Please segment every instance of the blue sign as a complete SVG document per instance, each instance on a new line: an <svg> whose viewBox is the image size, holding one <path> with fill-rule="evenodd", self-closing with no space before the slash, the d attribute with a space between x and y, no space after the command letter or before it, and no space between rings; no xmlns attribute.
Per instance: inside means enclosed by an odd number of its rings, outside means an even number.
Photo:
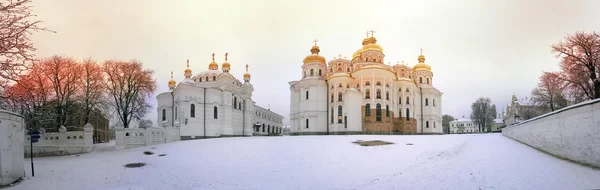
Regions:
<svg viewBox="0 0 600 190"><path fill-rule="evenodd" d="M40 136L40 132L36 130L35 130L31 132L29 132L29 133L31 141L31 143L34 143L39 142Z"/></svg>

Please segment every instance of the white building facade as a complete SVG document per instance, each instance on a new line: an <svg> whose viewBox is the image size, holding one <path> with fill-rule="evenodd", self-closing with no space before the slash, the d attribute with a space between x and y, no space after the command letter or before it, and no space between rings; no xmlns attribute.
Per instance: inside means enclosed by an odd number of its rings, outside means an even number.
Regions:
<svg viewBox="0 0 600 190"><path fill-rule="evenodd" d="M460 133L458 134L467 133L479 133L479 127L477 123L470 119L467 119L463 117L450 122L449 121L450 126L450 130L449 128L451 134Z"/></svg>
<svg viewBox="0 0 600 190"><path fill-rule="evenodd" d="M237 79L229 73L231 66L227 61L227 54L220 70L218 65L214 60L214 53L213 60L209 65L209 70L197 74L192 77L192 72L189 68L189 59L187 64L187 68L184 73L185 79L177 85L172 75L169 84L169 92L165 92L158 95L157 118L158 123L180 127L180 135L182 140L201 138L205 138L231 136L250 136L254 133L257 121L255 111L257 107L252 99L253 87L250 82L251 76L248 72L248 65L246 65L246 72L243 77L243 82ZM281 123L272 122L270 125L280 127L284 125Z"/></svg>
<svg viewBox="0 0 600 190"><path fill-rule="evenodd" d="M289 82L291 94L290 99L290 122L292 135L327 134L360 134L364 133L383 134L412 134L419 133L442 134L442 121L441 117L442 93L433 86L433 73L430 66L425 63L425 55L418 55L418 63L411 68L407 64L385 65L382 47L376 44L377 39L372 36L364 39L362 43L363 47L358 50L353 54L352 59L337 57L327 63L324 57L319 55L320 47L315 44L311 49L311 54L304 59L302 67L302 79Z"/></svg>

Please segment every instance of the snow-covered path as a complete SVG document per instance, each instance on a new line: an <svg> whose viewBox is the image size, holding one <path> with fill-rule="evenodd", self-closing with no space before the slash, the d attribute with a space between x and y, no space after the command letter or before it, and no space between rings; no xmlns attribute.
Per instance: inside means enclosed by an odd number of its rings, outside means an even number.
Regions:
<svg viewBox="0 0 600 190"><path fill-rule="evenodd" d="M600 188L600 171L567 162L550 156L498 134L410 136L310 136L276 137L225 138L177 142L161 145L109 152L97 152L76 156L53 157L36 159L36 176L28 178L9 190L54 189L258 189L463 189L588 189ZM374 147L363 147L350 143L356 140L385 140L396 144ZM147 166L140 168L124 168L122 165L133 162L146 162ZM26 173L30 177L30 166L26 161ZM155 155L144 155L142 151L153 151ZM157 154L168 154L162 158ZM415 144L410 146L405 143Z"/></svg>

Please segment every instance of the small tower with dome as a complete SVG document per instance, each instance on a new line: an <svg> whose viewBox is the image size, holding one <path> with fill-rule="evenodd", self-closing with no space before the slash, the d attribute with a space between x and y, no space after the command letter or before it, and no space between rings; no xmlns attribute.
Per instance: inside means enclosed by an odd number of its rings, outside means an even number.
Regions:
<svg viewBox="0 0 600 190"><path fill-rule="evenodd" d="M187 67L184 72L185 79L191 79L192 74L192 70L189 67L189 58L186 62L186 67Z"/></svg>
<svg viewBox="0 0 600 190"><path fill-rule="evenodd" d="M173 78L173 73L171 70L171 78L168 82L168 86L170 91L174 90L176 86L176 82Z"/></svg>
<svg viewBox="0 0 600 190"><path fill-rule="evenodd" d="M218 65L215 61L215 57L214 59L215 54L213 52L212 57L212 61L209 65L209 70L218 70Z"/></svg>
<svg viewBox="0 0 600 190"><path fill-rule="evenodd" d="M427 65L425 62L425 57L423 54L423 50L421 47L421 53L418 57L418 64L417 64L412 68L414 81L416 82L418 86L426 85L430 86L432 85L432 81L433 73L431 70L431 66Z"/></svg>
<svg viewBox="0 0 600 190"><path fill-rule="evenodd" d="M323 79L326 74L326 70L327 68L326 64L326 60L323 56L319 55L320 49L320 48L317 44L318 40L314 39L314 44L311 48L310 53L311 51L311 54L305 57L303 61L303 67L302 65L303 73L303 78L314 78Z"/></svg>
<svg viewBox="0 0 600 190"><path fill-rule="evenodd" d="M246 83L250 82L251 76L248 71L248 64L246 64L246 71L244 75L243 74L243 78Z"/></svg>
<svg viewBox="0 0 600 190"><path fill-rule="evenodd" d="M230 69L230 63L228 61L228 53L225 53L225 61L222 65L222 69L223 73L229 73Z"/></svg>

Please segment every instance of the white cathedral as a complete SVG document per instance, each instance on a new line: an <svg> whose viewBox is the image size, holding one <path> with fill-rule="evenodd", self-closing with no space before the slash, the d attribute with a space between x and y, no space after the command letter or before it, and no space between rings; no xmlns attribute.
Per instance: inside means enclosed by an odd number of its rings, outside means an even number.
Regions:
<svg viewBox="0 0 600 190"><path fill-rule="evenodd" d="M184 72L185 79L178 84L174 79L171 71L171 79L168 83L169 91L157 95L158 104L157 109L157 121L164 126L174 126L180 128L180 135L182 140L200 138L231 136L278 135L282 133L283 117L267 109L257 106L252 99L253 86L250 82L251 76L248 72L248 65L246 65L246 72L243 76L243 83L229 73L231 66L227 59L227 53L221 71L218 64L214 60L214 54L211 62L208 67L208 71L201 72L193 76L187 60L187 68Z"/></svg>
<svg viewBox="0 0 600 190"><path fill-rule="evenodd" d="M362 47L355 52L351 59L338 57L328 62L323 56L319 55L320 47L316 44L310 49L311 54L304 59L302 67L302 79L289 82L291 94L290 116L291 134L296 135L325 134L439 134L443 133L441 112L442 100L442 93L433 86L433 73L430 66L425 63L425 57L422 53L418 56L417 63L412 68L405 64L385 65L384 60L385 54L371 31L371 37L367 37L362 42Z"/></svg>

